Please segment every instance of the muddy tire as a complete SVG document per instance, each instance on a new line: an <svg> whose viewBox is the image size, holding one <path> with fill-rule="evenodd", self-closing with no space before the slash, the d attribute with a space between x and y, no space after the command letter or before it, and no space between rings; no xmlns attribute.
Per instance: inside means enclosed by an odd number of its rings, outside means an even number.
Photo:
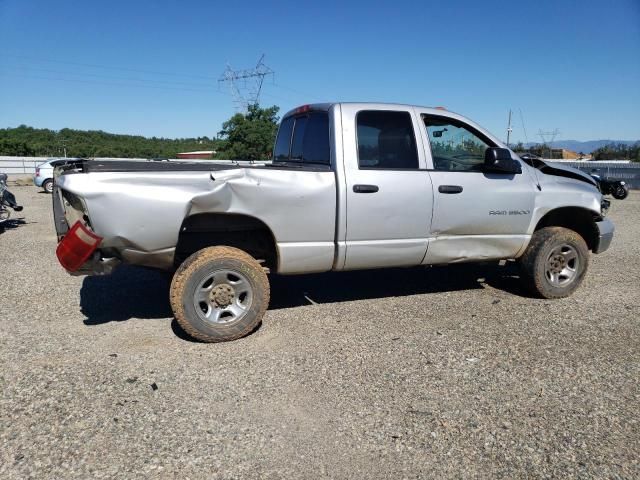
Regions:
<svg viewBox="0 0 640 480"><path fill-rule="evenodd" d="M53 192L53 180L51 179L49 179L44 182L43 181L42 187L46 193L51 193Z"/></svg>
<svg viewBox="0 0 640 480"><path fill-rule="evenodd" d="M563 298L572 294L581 284L587 271L589 262L589 250L584 240L577 232L561 227L546 227L535 232L525 252L519 259L522 280L524 284L534 295L549 299Z"/></svg>
<svg viewBox="0 0 640 480"><path fill-rule="evenodd" d="M189 256L176 272L172 280L170 290L170 303L176 319L184 331L194 338L206 342L219 342L235 340L252 332L259 324L268 306L270 295L270 289L268 279L262 266L252 257L243 251L235 248L218 246L203 249Z"/></svg>

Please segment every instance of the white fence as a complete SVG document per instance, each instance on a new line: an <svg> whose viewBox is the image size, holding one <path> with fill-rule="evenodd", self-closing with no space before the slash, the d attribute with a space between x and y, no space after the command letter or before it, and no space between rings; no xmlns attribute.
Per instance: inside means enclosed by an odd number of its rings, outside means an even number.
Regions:
<svg viewBox="0 0 640 480"><path fill-rule="evenodd" d="M10 176L18 176L33 175L37 166L47 161L50 157L28 157L6 156L0 156L0 172L8 174Z"/></svg>

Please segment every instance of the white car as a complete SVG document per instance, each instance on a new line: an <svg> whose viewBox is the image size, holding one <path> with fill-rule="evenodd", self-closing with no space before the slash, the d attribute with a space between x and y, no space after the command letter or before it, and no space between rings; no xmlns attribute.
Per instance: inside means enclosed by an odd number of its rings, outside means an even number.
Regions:
<svg viewBox="0 0 640 480"><path fill-rule="evenodd" d="M48 194L53 192L54 177L53 173L54 167L76 159L72 158L51 158L46 162L41 164L36 168L34 176L34 185L38 187L42 187Z"/></svg>

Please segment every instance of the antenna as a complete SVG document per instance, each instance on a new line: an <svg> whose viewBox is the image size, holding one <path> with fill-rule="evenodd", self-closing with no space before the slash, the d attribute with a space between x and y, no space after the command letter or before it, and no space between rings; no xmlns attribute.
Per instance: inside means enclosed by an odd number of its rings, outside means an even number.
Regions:
<svg viewBox="0 0 640 480"><path fill-rule="evenodd" d="M507 139L506 143L507 147L509 147L510 139L510 135L513 130L511 126L511 120L512 112L510 108L509 113L508 122L507 135Z"/></svg>
<svg viewBox="0 0 640 480"><path fill-rule="evenodd" d="M218 80L219 84L224 83L228 83L231 92L236 110L246 112L249 105L258 104L264 79L268 75L274 76L275 72L263 62L265 56L263 53L255 67L251 69L233 70L228 63L226 69Z"/></svg>
<svg viewBox="0 0 640 480"><path fill-rule="evenodd" d="M520 117L522 125L526 143L530 143L529 142L525 126L521 109L519 109Z"/></svg>

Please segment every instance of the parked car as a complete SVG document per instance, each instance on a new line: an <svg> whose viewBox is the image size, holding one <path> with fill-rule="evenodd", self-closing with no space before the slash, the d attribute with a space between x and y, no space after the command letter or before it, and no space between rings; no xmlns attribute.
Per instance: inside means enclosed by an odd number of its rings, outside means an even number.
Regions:
<svg viewBox="0 0 640 480"><path fill-rule="evenodd" d="M57 257L68 271L81 274L108 273L121 262L174 271L169 300L178 323L193 337L210 342L232 340L250 333L260 321L269 303L269 274L290 274L509 259L518 259L522 281L535 295L546 298L568 297L583 281L589 264L589 251L600 254L610 246L615 226L605 217L603 198L592 177L572 168L522 160L482 127L460 115L438 109L401 105L365 103L308 104L284 114L277 136L272 163L219 165L214 162L142 162L81 160L56 169L53 203L58 240Z"/></svg>
<svg viewBox="0 0 640 480"><path fill-rule="evenodd" d="M34 178L34 186L41 187L48 193L52 193L53 191L54 176L53 174L55 166L63 165L68 162L78 160L73 158L52 158L36 167Z"/></svg>

